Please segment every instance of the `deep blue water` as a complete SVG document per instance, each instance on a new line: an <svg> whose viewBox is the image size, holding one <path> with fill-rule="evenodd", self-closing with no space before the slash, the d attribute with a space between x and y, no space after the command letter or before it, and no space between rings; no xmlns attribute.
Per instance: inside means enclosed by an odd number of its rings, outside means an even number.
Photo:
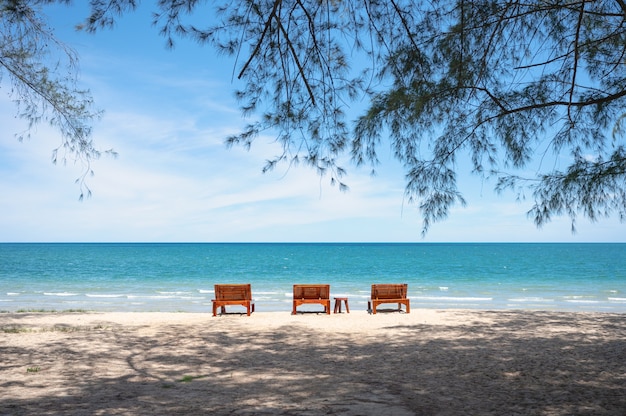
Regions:
<svg viewBox="0 0 626 416"><path fill-rule="evenodd" d="M0 247L0 310L49 309L57 310L82 309L101 311L167 311L210 312L214 283L251 283L257 311L290 311L292 284L297 283L327 283L331 285L331 296L349 296L351 309L365 309L371 283L408 283L412 308L516 309L626 312L626 244L547 244L489 243L341 244L273 244L85 243L68 244L58 243L2 243Z"/></svg>

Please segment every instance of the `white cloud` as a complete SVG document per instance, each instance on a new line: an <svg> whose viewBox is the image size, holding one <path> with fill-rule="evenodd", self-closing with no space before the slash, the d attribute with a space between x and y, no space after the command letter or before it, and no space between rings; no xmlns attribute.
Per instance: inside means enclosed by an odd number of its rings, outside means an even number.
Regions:
<svg viewBox="0 0 626 416"><path fill-rule="evenodd" d="M271 136L260 137L249 152L237 147L229 150L223 145L224 137L237 132L244 125L232 97L229 64L186 50L150 55L155 48L146 51L124 50L115 55L110 52L122 44L107 46L107 37L85 38L82 34L78 44L83 58L83 81L91 87L97 104L106 110L102 120L95 125L94 138L101 149L113 148L121 155L116 159L104 157L94 163L95 176L88 181L94 197L78 203L79 188L73 183L81 172L81 166L53 166L50 162L50 151L59 144L58 135L48 127L40 126L37 135L30 142L18 143L11 134L26 127L14 117L12 103L0 96L0 121L4 135L0 144L0 241L421 241L421 221L417 208L403 201L404 175L398 163L387 158L375 178L370 177L367 169L350 168L346 180L351 190L344 194L306 167L289 168L282 166L265 175L260 172L264 161L280 152ZM469 207L454 207L448 220L433 224L424 241L624 241L626 226L614 219L592 224L581 221L578 235L571 236L567 219L559 219L538 231L525 214L529 204L511 203L511 196L498 197L492 194L490 186L476 178L464 179L463 184Z"/></svg>

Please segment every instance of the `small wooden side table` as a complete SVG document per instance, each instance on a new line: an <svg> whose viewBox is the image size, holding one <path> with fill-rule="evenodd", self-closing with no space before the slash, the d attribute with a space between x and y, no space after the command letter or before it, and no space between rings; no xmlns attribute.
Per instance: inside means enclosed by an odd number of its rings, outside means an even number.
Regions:
<svg viewBox="0 0 626 416"><path fill-rule="evenodd" d="M346 313L349 313L348 297L334 297L335 302L334 309L334 313L342 313L342 301L345 305L346 311Z"/></svg>

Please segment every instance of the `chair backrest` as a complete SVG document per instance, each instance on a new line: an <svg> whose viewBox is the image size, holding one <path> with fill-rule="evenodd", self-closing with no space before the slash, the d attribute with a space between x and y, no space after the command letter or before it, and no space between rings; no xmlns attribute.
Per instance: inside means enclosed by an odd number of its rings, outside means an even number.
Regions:
<svg viewBox="0 0 626 416"><path fill-rule="evenodd" d="M214 284L215 298L218 300L251 300L251 284Z"/></svg>
<svg viewBox="0 0 626 416"><path fill-rule="evenodd" d="M373 284L371 288L371 299L405 299L407 295L408 284Z"/></svg>
<svg viewBox="0 0 626 416"><path fill-rule="evenodd" d="M293 287L293 295L294 299L330 299L330 285L326 284L312 285L302 285L295 284Z"/></svg>

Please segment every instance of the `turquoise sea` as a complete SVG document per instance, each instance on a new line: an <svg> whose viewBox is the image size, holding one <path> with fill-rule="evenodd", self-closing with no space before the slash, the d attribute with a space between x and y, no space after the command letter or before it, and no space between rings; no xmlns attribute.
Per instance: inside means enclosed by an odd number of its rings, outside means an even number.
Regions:
<svg viewBox="0 0 626 416"><path fill-rule="evenodd" d="M290 311L293 283L327 283L331 285L331 296L348 296L351 309L366 309L371 283L408 283L412 308L456 308L489 310L510 309L626 312L626 244L462 243L369 244L347 243L194 244L170 243L1 243L0 248L0 311L36 310L154 311L210 312L214 283L251 283L257 311Z"/></svg>

